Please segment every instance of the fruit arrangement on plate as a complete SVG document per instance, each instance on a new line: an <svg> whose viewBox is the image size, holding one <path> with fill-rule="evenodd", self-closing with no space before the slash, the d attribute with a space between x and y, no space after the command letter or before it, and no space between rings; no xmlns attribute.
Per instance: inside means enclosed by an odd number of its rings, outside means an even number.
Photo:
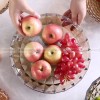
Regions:
<svg viewBox="0 0 100 100"><path fill-rule="evenodd" d="M21 25L24 37L19 35L18 34L13 37L13 40L11 44L10 51L11 51L10 55L12 67L16 73L23 81L28 87L37 91L45 93L55 93L67 90L77 84L83 77L88 69L90 61L90 50L88 40L83 32L80 28L73 25L71 20L66 17L62 16L58 14L54 14L48 13L50 14L42 14L40 20L35 18L31 16L28 16L22 19ZM67 24L65 26L64 22L65 23Z"/></svg>

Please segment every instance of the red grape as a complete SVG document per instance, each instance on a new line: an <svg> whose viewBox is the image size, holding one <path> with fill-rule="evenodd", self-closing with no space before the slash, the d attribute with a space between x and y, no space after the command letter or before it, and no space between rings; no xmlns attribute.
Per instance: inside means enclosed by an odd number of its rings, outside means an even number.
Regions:
<svg viewBox="0 0 100 100"><path fill-rule="evenodd" d="M64 77L60 77L60 83L63 85L65 81Z"/></svg>
<svg viewBox="0 0 100 100"><path fill-rule="evenodd" d="M85 65L83 63L79 62L78 65L80 68L85 68Z"/></svg>
<svg viewBox="0 0 100 100"><path fill-rule="evenodd" d="M71 41L73 44L76 44L76 42L75 38L72 38Z"/></svg>
<svg viewBox="0 0 100 100"><path fill-rule="evenodd" d="M77 61L80 62L84 63L84 59L82 58L81 58Z"/></svg>
<svg viewBox="0 0 100 100"><path fill-rule="evenodd" d="M62 44L64 45L61 45L61 49L62 49L66 48L66 44Z"/></svg>
<svg viewBox="0 0 100 100"><path fill-rule="evenodd" d="M75 56L75 51L71 51L70 54L70 59L73 59Z"/></svg>
<svg viewBox="0 0 100 100"><path fill-rule="evenodd" d="M71 48L69 47L67 47L65 48L68 53L72 52L71 51Z"/></svg>
<svg viewBox="0 0 100 100"><path fill-rule="evenodd" d="M68 74L69 81L71 79L75 79L75 75L73 74L69 75Z"/></svg>
<svg viewBox="0 0 100 100"><path fill-rule="evenodd" d="M73 70L73 74L77 74L77 71L75 70Z"/></svg>
<svg viewBox="0 0 100 100"><path fill-rule="evenodd" d="M63 51L62 56L67 56L69 53L67 51Z"/></svg>
<svg viewBox="0 0 100 100"><path fill-rule="evenodd" d="M76 52L76 57L78 58L82 58L82 52Z"/></svg>
<svg viewBox="0 0 100 100"><path fill-rule="evenodd" d="M70 37L68 33L66 33L64 38L68 40L70 39Z"/></svg>
<svg viewBox="0 0 100 100"><path fill-rule="evenodd" d="M81 72L81 68L80 70L79 66L76 70L77 74Z"/></svg>
<svg viewBox="0 0 100 100"><path fill-rule="evenodd" d="M65 63L62 62L61 65L61 67L65 66Z"/></svg>
<svg viewBox="0 0 100 100"><path fill-rule="evenodd" d="M67 56L63 56L61 60L63 62L68 62L70 60Z"/></svg>
<svg viewBox="0 0 100 100"><path fill-rule="evenodd" d="M68 67L71 68L73 67L73 62L71 61L68 62Z"/></svg>
<svg viewBox="0 0 100 100"><path fill-rule="evenodd" d="M69 75L73 74L72 70L69 70L67 73L67 75Z"/></svg>

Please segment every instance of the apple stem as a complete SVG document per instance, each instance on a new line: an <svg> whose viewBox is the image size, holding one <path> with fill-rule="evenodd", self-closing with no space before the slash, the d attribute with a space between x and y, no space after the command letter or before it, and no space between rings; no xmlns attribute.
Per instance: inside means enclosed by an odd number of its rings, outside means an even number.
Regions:
<svg viewBox="0 0 100 100"><path fill-rule="evenodd" d="M51 54L54 54L54 52L51 52Z"/></svg>
<svg viewBox="0 0 100 100"><path fill-rule="evenodd" d="M29 26L25 28L29 30L31 27Z"/></svg>
<svg viewBox="0 0 100 100"><path fill-rule="evenodd" d="M43 67L42 66L40 70L43 71Z"/></svg>
<svg viewBox="0 0 100 100"><path fill-rule="evenodd" d="M53 38L53 35L51 34L48 36L51 38Z"/></svg>
<svg viewBox="0 0 100 100"><path fill-rule="evenodd" d="M36 53L40 53L40 50L37 50Z"/></svg>

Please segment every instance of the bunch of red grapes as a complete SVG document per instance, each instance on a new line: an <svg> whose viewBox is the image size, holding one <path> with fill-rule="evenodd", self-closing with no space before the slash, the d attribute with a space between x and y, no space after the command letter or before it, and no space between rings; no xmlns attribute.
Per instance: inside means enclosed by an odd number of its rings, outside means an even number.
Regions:
<svg viewBox="0 0 100 100"><path fill-rule="evenodd" d="M61 48L62 52L62 56L60 61L57 65L56 70L55 68L54 74L57 79L59 79L61 84L64 84L65 81L69 81L73 79L75 79L75 75L81 72L84 67L85 69L84 60L84 59L82 55L81 48L81 46L80 48L78 44L75 39L76 38L70 38L69 34L67 33L66 33L63 39L58 42L58 46Z"/></svg>

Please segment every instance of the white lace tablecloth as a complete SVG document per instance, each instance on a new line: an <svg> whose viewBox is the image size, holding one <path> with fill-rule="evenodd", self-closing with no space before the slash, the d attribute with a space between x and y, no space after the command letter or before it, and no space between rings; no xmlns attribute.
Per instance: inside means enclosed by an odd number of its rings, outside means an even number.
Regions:
<svg viewBox="0 0 100 100"><path fill-rule="evenodd" d="M11 65L9 57L9 49L12 38L16 31L10 19L9 15L8 10L6 12L1 15L0 16L0 50L2 53L2 60L0 63L0 88L1 88L7 92L10 98L10 100L84 100L86 92L92 81L96 79L96 78L100 76L100 51L97 50L100 48L100 23L95 22L87 13L87 15L81 27L82 27L85 32L86 35L89 40L90 46L92 50L91 55L91 61L89 69L86 74L85 76L77 85L65 92L54 94L46 94L40 93L30 89L24 85L23 84L15 74L11 67ZM37 11L41 14L46 13L54 13L63 14L69 7L70 0L32 0L28 0L29 5L35 10Z"/></svg>

